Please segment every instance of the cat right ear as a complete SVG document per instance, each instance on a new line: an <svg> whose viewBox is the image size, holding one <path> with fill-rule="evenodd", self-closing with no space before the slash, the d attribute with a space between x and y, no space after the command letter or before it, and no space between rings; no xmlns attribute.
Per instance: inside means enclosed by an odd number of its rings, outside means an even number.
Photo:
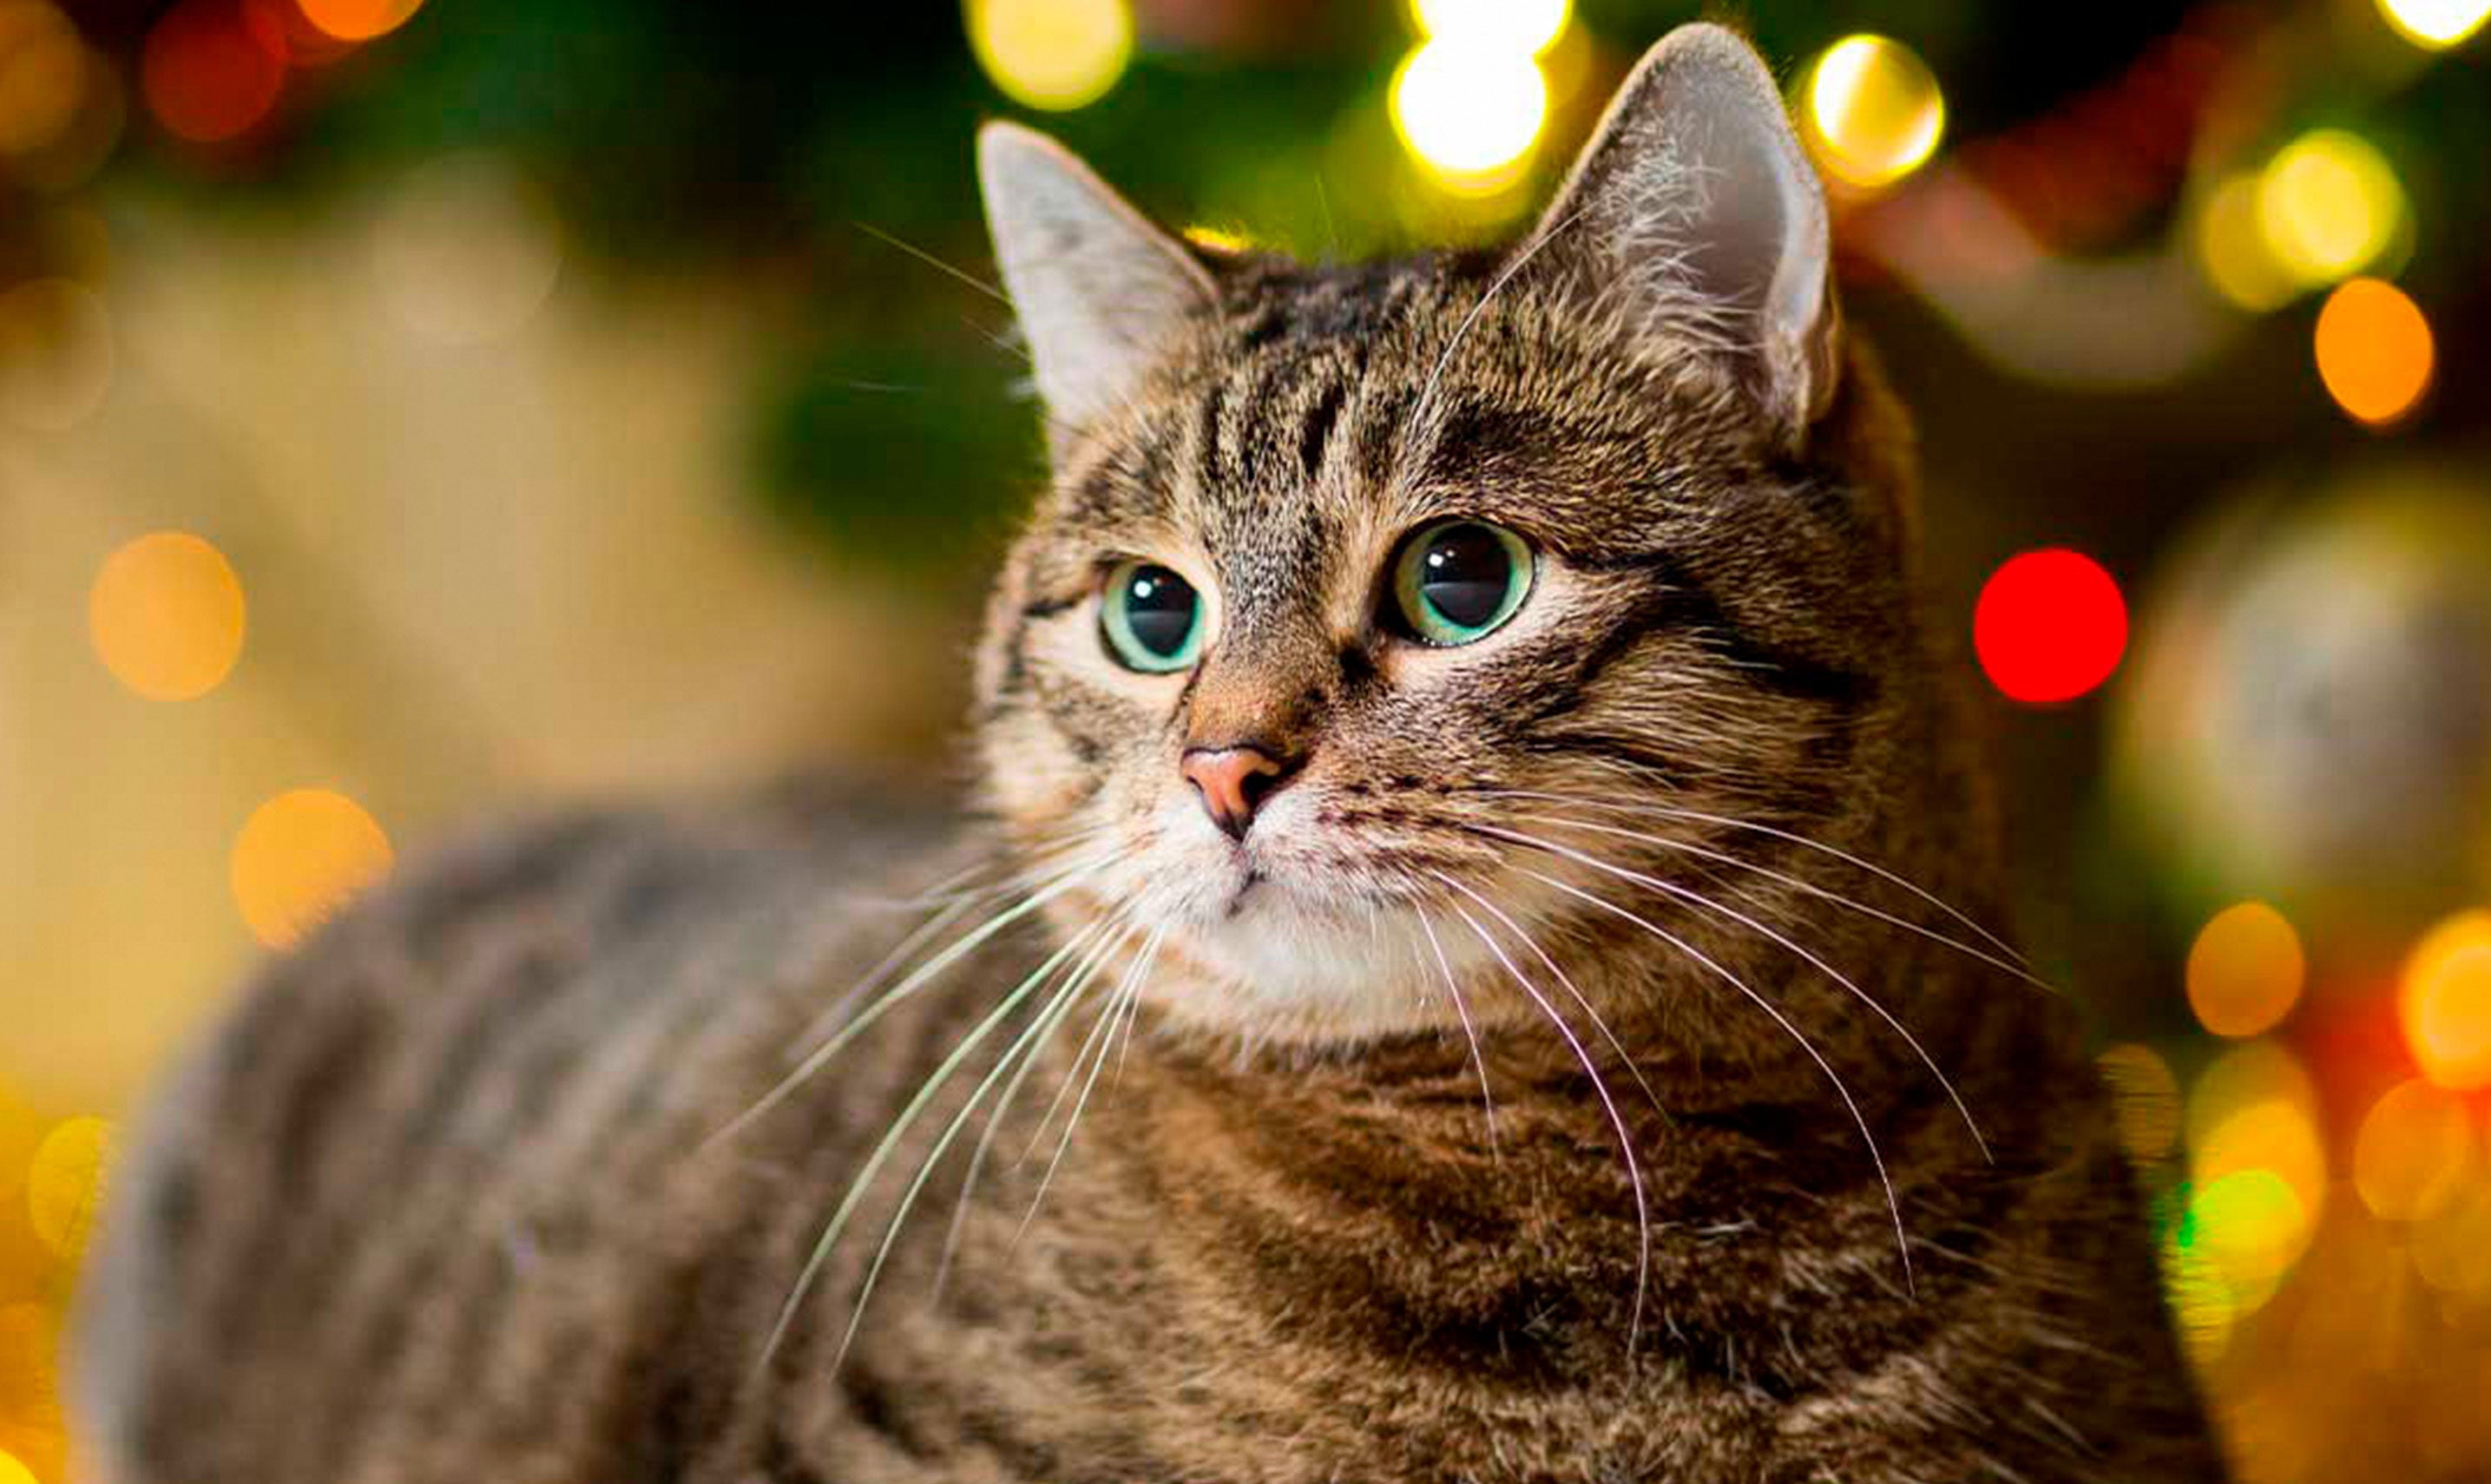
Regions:
<svg viewBox="0 0 2491 1484"><path fill-rule="evenodd" d="M1827 211L1821 185L1801 149L1770 73L1748 43L1719 25L1682 25L1656 44L1629 74L1553 204L1523 246L1638 335L1719 357L1786 446L1796 448L1831 402L1838 372L1838 322L1831 282Z"/></svg>
<svg viewBox="0 0 2491 1484"><path fill-rule="evenodd" d="M998 264L1032 354L1037 389L1057 425L1078 428L1124 402L1145 375L1163 359L1187 316L1216 302L1210 273L1177 242L1156 229L1058 142L1017 125L995 121L982 128L977 141L982 188Z"/></svg>

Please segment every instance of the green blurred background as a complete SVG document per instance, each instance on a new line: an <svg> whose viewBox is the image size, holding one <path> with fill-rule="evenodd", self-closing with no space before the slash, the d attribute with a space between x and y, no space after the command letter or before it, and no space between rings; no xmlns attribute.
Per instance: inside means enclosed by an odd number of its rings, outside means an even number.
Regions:
<svg viewBox="0 0 2491 1484"><path fill-rule="evenodd" d="M52 1357L120 1120L153 1070L250 964L459 822L549 800L690 788L828 763L941 783L957 775L964 664L988 564L1041 472L1036 418L982 238L968 156L981 119L1032 118L1172 226L1334 260L1509 234L1529 218L1635 55L1700 7L1664 0L1024 0L803 6L606 0L0 0L0 1484L58 1484L68 1465ZM2095 7L1974 0L1754 0L1734 15L1776 68L1833 195L1846 306L1920 415L1929 478L1922 530L1936 617L1985 668L2027 939L2096 1020L2186 1335L2244 1480L2491 1477L2491 0L2322 0Z"/></svg>

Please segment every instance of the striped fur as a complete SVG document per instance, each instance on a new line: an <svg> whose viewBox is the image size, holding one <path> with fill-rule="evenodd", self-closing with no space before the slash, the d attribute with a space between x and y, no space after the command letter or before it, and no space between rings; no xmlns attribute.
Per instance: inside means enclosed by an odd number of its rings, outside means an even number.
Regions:
<svg viewBox="0 0 2491 1484"><path fill-rule="evenodd" d="M103 1484L745 1481L2214 1480L2221 1474L2161 1308L2152 1254L2071 1007L2002 970L1999 866L1949 662L1928 637L1911 590L1912 462L1906 424L1858 344L1802 442L1776 435L1707 326L1687 340L1615 307L1566 248L1333 268L1197 252L1209 293L1132 387L1056 438L1057 471L998 582L980 670L981 806L968 824L817 791L519 828L440 858L269 970L162 1099L109 1221L80 1332L90 1456ZM1548 565L1529 616L1473 652L1409 653L1371 623L1380 569L1402 532L1455 512L1526 532ZM1071 870L1043 899L888 1004L816 1075L782 1084L824 1011L971 872ZM1095 629L1101 565L1130 555L1181 564L1216 595L1217 638L1191 674L1142 679L1107 667ZM1210 830L1175 774L1179 748L1216 732L1307 758L1241 846ZM1048 1030L995 1122L952 1121L1022 1030ZM823 1228L905 1105L952 1067L903 1131L809 1280ZM1054 954L1099 944L1082 999L1007 998ZM1004 893L962 912L913 962L1020 899Z"/></svg>

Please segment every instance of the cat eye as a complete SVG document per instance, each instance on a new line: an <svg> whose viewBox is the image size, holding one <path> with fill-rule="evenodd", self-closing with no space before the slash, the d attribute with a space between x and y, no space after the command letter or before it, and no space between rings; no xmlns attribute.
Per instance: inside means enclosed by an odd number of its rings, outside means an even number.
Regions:
<svg viewBox="0 0 2491 1484"><path fill-rule="evenodd" d="M1200 655L1203 639L1203 605L1198 593L1186 579L1163 566L1128 560L1109 570L1099 605L1101 633L1110 655L1128 668L1146 673L1167 673L1189 668Z"/></svg>
<svg viewBox="0 0 2491 1484"><path fill-rule="evenodd" d="M1474 520L1450 520L1421 529L1405 542L1394 564L1392 590L1398 624L1413 637L1431 646L1451 647L1474 643L1505 625L1520 607L1532 589L1535 565L1532 552L1519 537L1502 528Z"/></svg>

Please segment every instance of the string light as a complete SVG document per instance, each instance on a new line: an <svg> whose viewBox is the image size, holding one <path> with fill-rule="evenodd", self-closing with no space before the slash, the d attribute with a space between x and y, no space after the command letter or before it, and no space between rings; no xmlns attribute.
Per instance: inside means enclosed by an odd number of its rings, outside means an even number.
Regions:
<svg viewBox="0 0 2491 1484"><path fill-rule="evenodd" d="M256 809L240 832L231 855L230 887L242 916L254 936L271 947L290 947L359 893L388 875L395 858L385 831L360 805L337 792L300 788L275 797Z"/></svg>
<svg viewBox="0 0 2491 1484"><path fill-rule="evenodd" d="M220 551L200 537L181 532L159 532L131 540L105 560L89 594L89 631L94 650L108 672L136 694L155 701L186 701L207 694L224 681L239 656L246 631L246 602L240 580Z"/></svg>
<svg viewBox="0 0 2491 1484"><path fill-rule="evenodd" d="M1510 185L1537 142L1546 118L1547 97L1544 79L1529 51L1460 38L1428 40L1407 56L1392 81L1390 98L1392 117L1406 147L1445 188L1462 193L1489 193Z"/></svg>
<svg viewBox="0 0 2491 1484"><path fill-rule="evenodd" d="M2445 1089L2466 1091L2491 1086L2491 911L2476 910L2448 918L2423 937L2407 961L2399 990L2399 1014L2407 1044L2427 1080Z"/></svg>
<svg viewBox="0 0 2491 1484"><path fill-rule="evenodd" d="M2125 651L2127 633L2126 606L2117 584L2096 562L2070 549L2047 549L2020 554L2000 567L1984 584L1974 616L1975 648L1984 671L2002 693L2025 704L2055 704L2077 699L2100 685L2115 670Z"/></svg>
<svg viewBox="0 0 2491 1484"><path fill-rule="evenodd" d="M2428 321L2417 305L2396 286L2375 278L2348 279L2330 295L2317 318L2313 348L2321 380L2337 404L2358 421L2377 428L2400 422L2417 407L2431 384L2437 355Z"/></svg>
<svg viewBox="0 0 2491 1484"><path fill-rule="evenodd" d="M981 66L1003 93L1029 106L1055 111L1077 109L1097 101L1112 88L1128 67L1133 45L1133 21L1127 0L969 0L968 15L971 44Z"/></svg>
<svg viewBox="0 0 2491 1484"><path fill-rule="evenodd" d="M1867 190L1884 188L1914 172L1934 155L1944 131L1946 113L1942 92L1929 69L1909 47L1888 38L1862 34L1839 40L1821 56L1808 73L1802 132L1819 163L1839 181Z"/></svg>
<svg viewBox="0 0 2491 1484"><path fill-rule="evenodd" d="M2236 1038L2256 1035L2273 1027L2288 1014L2301 991L2305 971L2304 954L2291 922L2263 901L2239 902L2215 915L2199 930L2184 968L2187 1000L2201 1024L2215 1034Z"/></svg>
<svg viewBox="0 0 2491 1484"><path fill-rule="evenodd" d="M2378 0L2378 11L2394 31L2416 44L2434 51L2454 46L2476 33L2491 15L2491 0Z"/></svg>

